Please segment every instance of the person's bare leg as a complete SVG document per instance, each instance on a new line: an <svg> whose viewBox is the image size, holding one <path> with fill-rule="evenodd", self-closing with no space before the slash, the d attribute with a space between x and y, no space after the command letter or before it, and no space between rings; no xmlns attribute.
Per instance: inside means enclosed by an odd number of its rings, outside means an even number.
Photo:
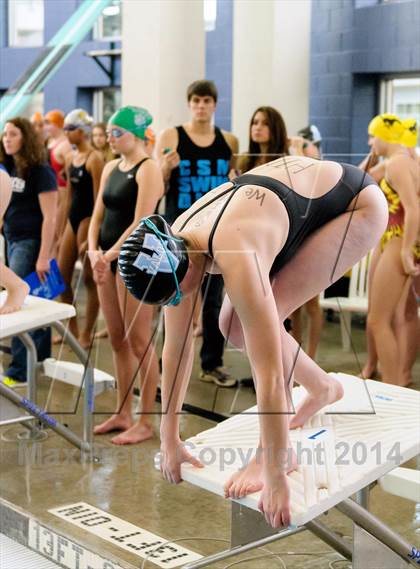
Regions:
<svg viewBox="0 0 420 569"><path fill-rule="evenodd" d="M202 299L200 294L197 298L194 306L193 323L193 336L196 337L202 336L203 331L202 324Z"/></svg>
<svg viewBox="0 0 420 569"><path fill-rule="evenodd" d="M297 343L301 345L303 340L302 335L302 307L300 307L292 313L290 317L292 329L291 330L291 335L296 339Z"/></svg>
<svg viewBox="0 0 420 569"><path fill-rule="evenodd" d="M366 329L365 333L366 337L367 357L366 361L363 366L362 370L358 376L364 379L375 379L379 377L378 362L378 357L375 342L374 336L367 318L366 325Z"/></svg>
<svg viewBox="0 0 420 569"><path fill-rule="evenodd" d="M58 260L58 266L66 285L66 289L60 296L61 301L68 304L74 304L74 295L72 287L72 278L75 264L78 256L77 247L77 239L69 222L67 222L60 246L60 250ZM68 328L72 334L78 337L78 331L77 320L76 316L69 320L68 324ZM60 336L52 341L55 343L59 343L62 341Z"/></svg>
<svg viewBox="0 0 420 569"><path fill-rule="evenodd" d="M388 215L386 203L383 197L377 192L377 188L368 187L361 192L354 212L344 214L330 222L309 238L294 257L276 276L272 284L281 323L295 310L335 281L362 258L377 242L385 229ZM341 384L329 375L304 353L282 326L282 349L285 383L292 385L293 377L304 386L308 394L298 408L290 423L291 428L301 426L312 416L323 407L341 398L343 391ZM243 347L243 337L239 321L227 298L221 310L221 330L235 346ZM254 458L243 471L240 479L234 475L227 483L225 487L229 496L235 495L245 487L256 488L254 483L260 466Z"/></svg>
<svg viewBox="0 0 420 569"><path fill-rule="evenodd" d="M159 375L158 359L155 350L155 343L156 339L153 334L152 325L154 308L138 301L128 292L119 276L117 276L117 286L120 304L126 308L123 316L126 334L133 354L138 362L140 381L140 407L137 421L127 430L112 439L112 443L121 445L139 443L153 437L154 433L151 418L155 401Z"/></svg>
<svg viewBox="0 0 420 569"><path fill-rule="evenodd" d="M404 291L410 283L408 277L404 274L400 258L401 238L393 238L386 245L376 268L372 283L371 307L368 317L368 321L373 333L377 350L383 381L387 383L402 385L404 380L400 377L402 356L399 352L397 338L393 327L393 323L398 305L404 295Z"/></svg>
<svg viewBox="0 0 420 569"><path fill-rule="evenodd" d="M401 356L401 373L402 385L405 386L412 384L412 369L416 359L419 346L420 330L417 305L413 283L409 282L407 299L401 299L397 308L396 315L393 326L397 338L398 350Z"/></svg>
<svg viewBox="0 0 420 569"><path fill-rule="evenodd" d="M86 271L84 282L87 294L86 310L84 326L79 335L79 342L83 348L88 349L92 342L99 309L99 300L97 291L97 287L94 281L91 273L87 267L89 262L87 259L84 263L84 271Z"/></svg>
<svg viewBox="0 0 420 569"><path fill-rule="evenodd" d="M276 276L272 284L277 306L280 322L282 322L298 307L330 285L355 264L375 245L384 230L388 214L385 199L376 189L369 186L360 193L357 206L353 213L348 212L333 220L307 239L301 248L291 260ZM294 376L297 382L303 385L307 391L319 396L321 395L319 387L326 389L326 382L332 381L329 375L307 356L288 334L284 336L287 346L282 346L283 357L284 361L294 362ZM227 298L222 308L221 315L221 329L224 334L229 334L228 340L239 347L243 347L243 337L239 321ZM287 350L291 350L292 354L286 355ZM290 377L292 373L288 372L285 377Z"/></svg>
<svg viewBox="0 0 420 569"><path fill-rule="evenodd" d="M107 327L100 329L99 331L95 333L94 338L97 339L103 339L108 337L108 332L106 328Z"/></svg>
<svg viewBox="0 0 420 569"><path fill-rule="evenodd" d="M305 302L329 286L354 265L377 243L385 228L388 216L386 202L383 196L378 192L376 187L369 186L360 193L353 212L348 212L334 219L309 238L291 261L278 273L273 284L273 289L277 302L279 317L282 321L294 310L296 304ZM309 418L324 406L340 398L343 394L341 384L329 375L307 356L301 349L295 363L294 370L296 381L304 386L308 395L298 408L290 424L291 428L303 425ZM293 347L293 340L288 336L289 347L296 356L297 347Z"/></svg>
<svg viewBox="0 0 420 569"><path fill-rule="evenodd" d="M132 390L137 367L137 363L132 351L125 333L123 317L123 310L120 306L117 292L116 275L110 272L105 283L98 286L98 293L105 321L108 329L113 355L114 366L117 382L117 401L115 413L105 421L95 427L94 434L103 434L118 430L123 431L129 429L133 423L132 412Z"/></svg>
<svg viewBox="0 0 420 569"><path fill-rule="evenodd" d="M369 321L367 317L366 326L366 338L367 358L360 374L361 378L367 379L376 377L378 373L378 357L373 333L369 324ZM371 298L372 282L376 267L381 255L381 245L379 244L372 253L369 266L368 283L368 314L369 314L371 302Z"/></svg>
<svg viewBox="0 0 420 569"><path fill-rule="evenodd" d="M72 191L66 187L59 187L57 194L58 201L57 206L57 215L55 227L56 227L56 238L57 242L55 246L55 252L57 259L60 255L60 249L63 235L60 233L63 233L63 229L65 229L67 221L66 217L68 213L67 210L67 192Z"/></svg>
<svg viewBox="0 0 420 569"><path fill-rule="evenodd" d="M305 306L309 318L308 329L308 342L307 353L310 358L315 359L318 347L320 341L323 324L323 314L319 302L319 294L306 303Z"/></svg>
<svg viewBox="0 0 420 569"><path fill-rule="evenodd" d="M83 277L87 295L85 319L83 328L79 334L79 342L84 349L90 348L93 338L93 334L99 310L99 302L96 284L94 281L90 262L86 252L87 235L89 226L90 218L86 218L80 223L77 236L77 245L83 265Z"/></svg>
<svg viewBox="0 0 420 569"><path fill-rule="evenodd" d="M0 262L0 285L6 289L7 295L5 302L0 308L0 314L3 315L15 312L21 309L24 301L30 290L28 284L19 277L10 269Z"/></svg>

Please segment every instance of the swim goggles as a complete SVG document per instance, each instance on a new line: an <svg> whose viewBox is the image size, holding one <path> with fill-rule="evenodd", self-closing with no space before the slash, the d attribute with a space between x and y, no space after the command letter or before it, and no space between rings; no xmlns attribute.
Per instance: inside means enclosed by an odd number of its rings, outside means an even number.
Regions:
<svg viewBox="0 0 420 569"><path fill-rule="evenodd" d="M118 127L114 127L110 129L107 129L106 133L108 137L112 136L114 138L120 138L128 132L127 130L122 129Z"/></svg>

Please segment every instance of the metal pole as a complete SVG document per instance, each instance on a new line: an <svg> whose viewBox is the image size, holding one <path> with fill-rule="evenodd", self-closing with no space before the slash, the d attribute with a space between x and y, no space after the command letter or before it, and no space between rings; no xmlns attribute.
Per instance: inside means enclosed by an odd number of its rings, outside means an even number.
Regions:
<svg viewBox="0 0 420 569"><path fill-rule="evenodd" d="M187 564L183 566L183 569L198 569L202 567L205 567L211 564L245 552L258 547L264 546L273 542L290 536L306 530L305 525L298 528L283 530L277 534L271 535L256 541L227 550L221 552Z"/></svg>
<svg viewBox="0 0 420 569"><path fill-rule="evenodd" d="M18 336L24 345L27 353L26 357L27 363L27 395L29 400L33 401L36 406L37 396L37 350L34 341L28 332L22 332ZM29 438L33 440L37 440L38 436L41 435L41 430L38 423L34 423L31 428Z"/></svg>
<svg viewBox="0 0 420 569"><path fill-rule="evenodd" d="M84 375L82 379L82 386L84 383L83 416L83 440L85 444L85 452L89 452L89 458L92 458L91 453L93 446L93 422L94 400L94 381L93 370L89 363L89 359L88 355L71 332L67 330L61 321L57 321L52 324L63 338L63 340L70 346L77 356L81 363L85 366Z"/></svg>
<svg viewBox="0 0 420 569"><path fill-rule="evenodd" d="M94 384L93 369L90 367L86 367L84 380L85 384L85 389L83 403L83 441L89 445L89 456L85 456L86 459L92 459L93 441L93 422L94 400Z"/></svg>
<svg viewBox="0 0 420 569"><path fill-rule="evenodd" d="M21 332L18 336L24 345L26 349L27 353L27 373L28 391L27 389L28 398L35 403L37 398L36 395L37 390L36 385L36 373L37 355L37 351L34 342L28 332Z"/></svg>
<svg viewBox="0 0 420 569"><path fill-rule="evenodd" d="M73 334L68 330L66 328L61 321L56 321L51 324L60 334L63 338L64 342L68 342L70 346L77 356L80 362L87 366L88 363L88 356L85 350L81 347L79 343Z"/></svg>
<svg viewBox="0 0 420 569"><path fill-rule="evenodd" d="M90 448L88 443L84 442L69 429L63 425L54 418L39 407L32 401L21 396L0 382L0 395L2 395L16 405L24 409L32 415L40 420L44 424L49 427L67 440L72 444L77 447L83 452L89 452Z"/></svg>
<svg viewBox="0 0 420 569"><path fill-rule="evenodd" d="M412 546L372 514L351 499L346 499L335 507L351 519L358 525L385 545L407 562L419 568L420 551L416 547Z"/></svg>
<svg viewBox="0 0 420 569"><path fill-rule="evenodd" d="M310 521L305 524L306 528L323 541L327 544L333 548L340 554L344 557L351 561L352 560L353 552L352 547L347 543L343 539L323 525L321 522L314 520Z"/></svg>
<svg viewBox="0 0 420 569"><path fill-rule="evenodd" d="M369 485L356 492L355 497L355 501L361 506L367 510L369 510L370 485L369 487Z"/></svg>

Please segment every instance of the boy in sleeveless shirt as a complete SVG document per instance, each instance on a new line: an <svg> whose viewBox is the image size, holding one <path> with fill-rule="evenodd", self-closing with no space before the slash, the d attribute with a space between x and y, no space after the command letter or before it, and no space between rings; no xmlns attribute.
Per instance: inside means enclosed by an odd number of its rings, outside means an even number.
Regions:
<svg viewBox="0 0 420 569"><path fill-rule="evenodd" d="M166 186L166 200L165 217L171 223L201 197L209 191L229 180L228 176L234 160L232 156L238 153L238 140L233 134L222 130L213 125L213 118L216 107L218 95L216 87L212 81L199 80L192 83L187 90L187 98L190 114L189 122L181 126L164 130L158 139L156 152ZM201 368L200 379L224 387L234 387L237 381L229 375L223 367L224 338L219 329L219 314L222 303L223 287L223 278L219 275L208 275L202 285L203 307L202 312L203 334L203 344L200 352Z"/></svg>

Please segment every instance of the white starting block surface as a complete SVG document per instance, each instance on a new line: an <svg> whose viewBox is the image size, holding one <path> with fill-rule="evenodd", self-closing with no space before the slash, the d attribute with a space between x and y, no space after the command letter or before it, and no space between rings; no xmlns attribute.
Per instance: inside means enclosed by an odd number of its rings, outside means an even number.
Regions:
<svg viewBox="0 0 420 569"><path fill-rule="evenodd" d="M21 310L10 314L0 315L0 340L26 332L36 328L47 326L56 321L59 321L73 317L76 313L74 306L45 299L28 295ZM0 306L4 303L6 296L6 291L0 292Z"/></svg>
<svg viewBox="0 0 420 569"><path fill-rule="evenodd" d="M46 376L51 378L79 388L83 385L85 370L86 369L84 365L80 363L56 360L55 358L48 358L43 361L44 373ZM95 368L93 371L94 387L94 395L96 396L109 389L114 388L115 384L114 378L109 374L101 370Z"/></svg>
<svg viewBox="0 0 420 569"><path fill-rule="evenodd" d="M420 471L401 467L391 471L379 480L379 482L383 490L394 495L416 502L420 502Z"/></svg>
<svg viewBox="0 0 420 569"><path fill-rule="evenodd" d="M343 399L319 412L301 429L290 431L291 444L298 456L299 468L288 476L291 495L292 524L298 526L307 523L381 477L420 452L420 393L412 390L369 380L365 381L346 374L334 374L342 383L345 393ZM223 496L223 485L231 475L249 461L250 456L254 456L259 441L259 420L256 406L224 422L187 440L188 450L206 464L205 468L199 469L186 464L182 465L182 479L206 490ZM258 510L259 492L238 500L239 504ZM301 387L292 390L295 407L305 392Z"/></svg>

